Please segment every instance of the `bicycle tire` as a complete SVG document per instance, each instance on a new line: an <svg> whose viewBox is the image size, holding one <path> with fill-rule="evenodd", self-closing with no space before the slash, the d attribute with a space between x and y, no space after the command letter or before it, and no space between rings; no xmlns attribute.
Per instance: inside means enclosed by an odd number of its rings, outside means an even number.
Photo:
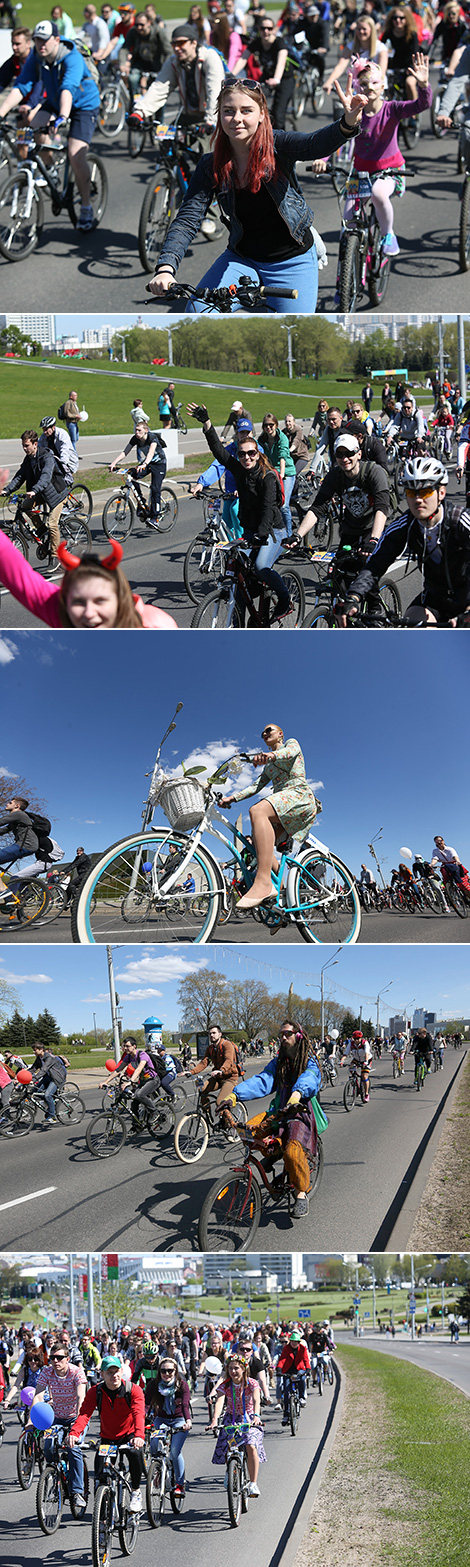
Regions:
<svg viewBox="0 0 470 1567"><path fill-rule="evenodd" d="M38 246L41 240L44 218L44 209L41 193L34 188L33 199L30 215L23 214L25 225L25 239L21 242L21 232L18 225L21 218L21 202L25 208L28 204L29 183L25 171L18 170L0 187L0 252L9 262L16 263L27 258ZM12 222L8 223L8 205L16 207Z"/></svg>
<svg viewBox="0 0 470 1567"><path fill-rule="evenodd" d="M55 1111L57 1118L61 1124L79 1124L86 1112L86 1107L82 1098L78 1095L69 1094L66 1089L62 1092L57 1094L55 1100Z"/></svg>
<svg viewBox="0 0 470 1567"><path fill-rule="evenodd" d="M321 1398L323 1395L323 1385L324 1381L323 1374L323 1367L320 1361L317 1368L317 1376L319 1395Z"/></svg>
<svg viewBox="0 0 470 1567"><path fill-rule="evenodd" d="M304 582L299 572L282 560L282 568L279 574L289 594L290 600L293 606L292 612L280 622L279 629L296 629L302 625L306 606Z"/></svg>
<svg viewBox="0 0 470 1567"><path fill-rule="evenodd" d="M18 922L22 925L32 923L46 912L49 904L49 893L47 887L39 882L32 883L20 892L20 902L18 912Z"/></svg>
<svg viewBox="0 0 470 1567"><path fill-rule="evenodd" d="M173 486L168 483L163 483L161 490L160 512L157 517L157 531L161 533L169 533L177 521L179 508L177 493Z"/></svg>
<svg viewBox="0 0 470 1567"><path fill-rule="evenodd" d="M175 1516L179 1516L183 1511L185 1503L185 1493L184 1489L177 1493L175 1487L171 1486L169 1494L170 1496L170 1502L172 1510Z"/></svg>
<svg viewBox="0 0 470 1567"><path fill-rule="evenodd" d="M262 1208L261 1192L256 1179L244 1170L232 1171L223 1181L219 1177L210 1189L202 1206L198 1227L198 1244L201 1251L218 1251L245 1252L249 1250L259 1225Z"/></svg>
<svg viewBox="0 0 470 1567"><path fill-rule="evenodd" d="M242 1463L242 1485L241 1502L242 1514L246 1514L248 1511L248 1497L249 1475L246 1453L246 1448L243 1452Z"/></svg>
<svg viewBox="0 0 470 1567"><path fill-rule="evenodd" d="M29 1490L33 1482L36 1460L35 1432L29 1430L23 1430L18 1439L16 1451L16 1467L19 1484L24 1491Z"/></svg>
<svg viewBox="0 0 470 1567"><path fill-rule="evenodd" d="M90 202L93 207L94 215L93 228L96 228L104 215L107 206L108 196L108 182L106 170L103 160L88 148L88 162L90 170ZM82 204L80 194L74 178L70 174L67 198L67 208L70 220L74 229L77 225Z"/></svg>
<svg viewBox="0 0 470 1567"><path fill-rule="evenodd" d="M134 160L140 156L144 148L146 137L146 128L145 124L139 129L132 127L128 122L127 130L128 134L127 139L127 146L128 156Z"/></svg>
<svg viewBox="0 0 470 1567"><path fill-rule="evenodd" d="M433 134L436 138L441 139L446 135L446 127L437 125L437 116L440 112L440 108L443 94L442 86L438 86L433 95L430 111L431 126Z"/></svg>
<svg viewBox="0 0 470 1567"><path fill-rule="evenodd" d="M307 96L307 83L304 75L296 78L290 104L290 114L294 121L294 130L295 128L295 122L304 115Z"/></svg>
<svg viewBox="0 0 470 1567"><path fill-rule="evenodd" d="M289 1401L289 1417L291 1434L294 1438L296 1436L299 1422L299 1414L296 1397L294 1393L291 1393Z"/></svg>
<svg viewBox="0 0 470 1567"><path fill-rule="evenodd" d="M42 1532L47 1536L54 1534L59 1527L61 1519L63 1502L62 1489L58 1471L55 1467L47 1465L43 1470L39 1478L36 1495L36 1513Z"/></svg>
<svg viewBox="0 0 470 1567"><path fill-rule="evenodd" d="M339 311L346 313L352 313L355 309L359 292L359 264L360 258L359 237L356 232L347 234L340 258L339 294L340 298Z"/></svg>
<svg viewBox="0 0 470 1567"><path fill-rule="evenodd" d="M176 188L168 169L157 167L144 197L139 221L138 238L139 255L144 270L149 273L154 273L166 235L175 215L176 199Z"/></svg>
<svg viewBox="0 0 470 1567"><path fill-rule="evenodd" d="M93 1567L110 1567L112 1546L112 1528L113 1502L110 1487L106 1484L100 1484L96 1492L93 1511L91 1537Z"/></svg>
<svg viewBox="0 0 470 1567"><path fill-rule="evenodd" d="M412 118L408 120L402 120L400 126L405 146L408 151L412 150L420 136L419 123L417 119Z"/></svg>
<svg viewBox="0 0 470 1567"><path fill-rule="evenodd" d="M101 929L102 905L106 910L107 930L119 930L122 900L129 883L134 879L136 859L144 853L158 853L163 872L164 863L159 852L161 845L168 859L170 851L176 846L182 856L190 845L191 840L163 828L150 833L142 831L111 846L95 865L83 883L72 907L72 940L81 944L96 944L96 940L109 940L109 935ZM183 931L176 930L174 939L184 939L204 945L209 939L217 923L222 896L218 872L208 852L200 845L193 853L188 868L194 867L199 881L205 877L205 889L201 889L199 901L200 913L194 912L192 928L187 913ZM170 940L166 923L165 941ZM99 897L100 883L103 889L103 899ZM158 920L160 916L159 909L154 905ZM148 940L148 926L145 926L145 935ZM96 897L95 909L91 905Z"/></svg>
<svg viewBox="0 0 470 1567"><path fill-rule="evenodd" d="M312 86L311 95L311 104L312 114L315 118L321 111L324 104L325 94L322 86L320 82Z"/></svg>
<svg viewBox="0 0 470 1567"><path fill-rule="evenodd" d="M88 1149L94 1157L103 1158L111 1157L118 1153L125 1143L127 1136L127 1126L124 1117L116 1111L98 1112L89 1123L86 1132L86 1141Z"/></svg>
<svg viewBox="0 0 470 1567"><path fill-rule="evenodd" d="M470 267L470 179L466 173L462 190L460 208L459 231L459 264L461 272L467 272Z"/></svg>
<svg viewBox="0 0 470 1567"><path fill-rule="evenodd" d="M17 1107L16 1111L11 1109L0 1116L0 1135L9 1135L10 1133L15 1137L19 1137L28 1135L34 1124L35 1118L35 1107L24 1104Z"/></svg>
<svg viewBox="0 0 470 1567"><path fill-rule="evenodd" d="M182 1117L175 1128L174 1141L175 1151L178 1159L184 1164L193 1164L197 1162L203 1157L208 1145L209 1137L209 1126L204 1116L197 1110Z"/></svg>
<svg viewBox="0 0 470 1567"><path fill-rule="evenodd" d="M218 578L220 567L220 552L213 549L212 542L203 534L199 534L190 544L183 563L183 578L186 591L191 602L197 606L211 589L211 583ZM201 567L209 555L211 559L210 569L204 572Z"/></svg>
<svg viewBox="0 0 470 1567"><path fill-rule="evenodd" d="M241 1515L242 1505L242 1483L241 1464L239 1459L234 1457L230 1457L227 1464L227 1497L230 1520L232 1527L238 1527Z"/></svg>
<svg viewBox="0 0 470 1567"><path fill-rule="evenodd" d="M85 1515L88 1503L89 1493L89 1476L88 1469L85 1458L83 1456L83 1494L85 1506L77 1506L76 1498L73 1492L70 1493L70 1506L72 1517L77 1521L81 1520Z"/></svg>
<svg viewBox="0 0 470 1567"><path fill-rule="evenodd" d="M148 1120L148 1129L151 1135L157 1137L163 1137L168 1135L174 1131L175 1123L175 1112L169 1100L158 1105L149 1113Z"/></svg>
<svg viewBox="0 0 470 1567"><path fill-rule="evenodd" d="M331 852L328 857L322 855L320 850L310 849L299 855L293 878L291 903L293 908L293 917L304 940L316 944L324 944L325 940L331 942L331 928L342 920L343 935L336 932L334 939L344 944L355 944L359 937L361 926L361 909L353 875L339 857ZM316 901L320 885L336 894L329 904L327 918L323 913L322 907ZM319 935L318 929L323 919L327 935ZM326 877L331 877L332 885L331 890L327 885Z"/></svg>
<svg viewBox="0 0 470 1567"><path fill-rule="evenodd" d="M335 623L335 617L332 609L330 600L318 600L313 613L307 616L304 622L305 629L331 629Z"/></svg>
<svg viewBox="0 0 470 1567"><path fill-rule="evenodd" d="M392 1065L392 1075L394 1080L396 1079L399 1074L398 1071L398 1066L396 1061L394 1058Z"/></svg>
<svg viewBox="0 0 470 1567"><path fill-rule="evenodd" d="M345 1085L343 1091L343 1102L345 1110L349 1113L353 1109L356 1096L354 1085L349 1080Z"/></svg>
<svg viewBox="0 0 470 1567"><path fill-rule="evenodd" d="M125 541L131 532L135 518L134 506L128 497L121 490L109 498L105 504L102 515L101 522L103 530L108 538L121 542Z"/></svg>
<svg viewBox="0 0 470 1567"><path fill-rule="evenodd" d="M398 616L401 614L402 606L400 593L396 585L392 580L384 579L379 587L379 596L386 612L391 612Z"/></svg>
<svg viewBox="0 0 470 1567"><path fill-rule="evenodd" d="M165 1497L165 1488L162 1478L163 1465L161 1457L151 1460L148 1467L146 1485L146 1499L147 1515L150 1527L154 1529L160 1526L164 1515Z"/></svg>
<svg viewBox="0 0 470 1567"><path fill-rule="evenodd" d="M371 258L367 275L367 284L370 302L374 306L380 305L385 298L391 274L391 257L384 256L381 243L382 237L376 220L375 219L373 234Z"/></svg>
<svg viewBox="0 0 470 1567"><path fill-rule="evenodd" d="M241 629L241 617L235 601L230 604L225 590L217 589L204 597L203 602L199 605L191 622L191 628L212 630Z"/></svg>
<svg viewBox="0 0 470 1567"><path fill-rule="evenodd" d="M129 924L142 924L148 919L151 911L152 903L151 895L144 891L140 892L137 888L131 890L127 896L122 900L121 907L121 915L125 922Z"/></svg>
<svg viewBox="0 0 470 1567"><path fill-rule="evenodd" d="M108 140L114 140L119 136L125 124L126 108L120 89L120 83L110 84L104 88L101 98L101 105L98 123L102 134Z"/></svg>
<svg viewBox="0 0 470 1567"><path fill-rule="evenodd" d="M137 1542L140 1523L140 1514L135 1514L131 1512L123 1506L121 1518L118 1524L118 1537L122 1552L125 1556L129 1556L134 1552Z"/></svg>
<svg viewBox="0 0 470 1567"><path fill-rule="evenodd" d="M468 918L469 908L465 898L460 888L454 883L448 882L446 889L446 893L447 901L450 902L451 906L460 918Z"/></svg>
<svg viewBox="0 0 470 1567"><path fill-rule="evenodd" d="M68 499L70 503L71 497L80 508L82 520L88 523L93 511L93 500L92 493L86 485L81 483L72 484Z"/></svg>

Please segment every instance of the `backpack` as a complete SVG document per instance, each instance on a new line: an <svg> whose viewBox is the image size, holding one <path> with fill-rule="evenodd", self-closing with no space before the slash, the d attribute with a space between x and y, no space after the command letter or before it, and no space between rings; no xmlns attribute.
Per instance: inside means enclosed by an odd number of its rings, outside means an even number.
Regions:
<svg viewBox="0 0 470 1567"><path fill-rule="evenodd" d="M65 405L63 402L59 407L57 411L57 418L62 421L66 420L65 419Z"/></svg>
<svg viewBox="0 0 470 1567"><path fill-rule="evenodd" d="M53 843L49 835L51 831L51 823L46 817L34 812L27 811L32 826L38 838L37 858L47 861L53 848Z"/></svg>
<svg viewBox="0 0 470 1567"><path fill-rule="evenodd" d="M96 1406L100 1415L102 1406L103 1395L105 1388L105 1383L97 1385L96 1400ZM131 1410L132 1397L131 1388L125 1389L124 1398L129 1408Z"/></svg>
<svg viewBox="0 0 470 1567"><path fill-rule="evenodd" d="M235 1050L237 1066L240 1078L243 1079L245 1076L245 1072L244 1065L241 1053L238 1044L234 1045Z"/></svg>
<svg viewBox="0 0 470 1567"><path fill-rule="evenodd" d="M92 52L90 45L86 43L85 39L76 36L73 41L76 48L86 63L87 69L92 79L97 86L101 87L101 79L98 67L93 59Z"/></svg>

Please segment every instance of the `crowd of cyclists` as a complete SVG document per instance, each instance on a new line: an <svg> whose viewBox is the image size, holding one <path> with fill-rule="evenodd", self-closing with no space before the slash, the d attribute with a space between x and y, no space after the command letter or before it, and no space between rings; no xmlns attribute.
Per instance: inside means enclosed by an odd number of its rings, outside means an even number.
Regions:
<svg viewBox="0 0 470 1567"><path fill-rule="evenodd" d="M277 1430L271 1415L280 1415L282 1428L290 1423L289 1404L293 1383L297 1384L300 1410L305 1406L308 1386L322 1393L326 1379L333 1384L332 1355L336 1347L329 1319L301 1325L298 1321L265 1322L246 1325L237 1315L231 1325L211 1322L196 1326L182 1318L177 1327L120 1324L113 1333L69 1330L67 1325L42 1331L24 1322L14 1331L5 1321L0 1326L0 1443L6 1428L3 1416L9 1410L17 1414L23 1429L18 1439L17 1473L24 1491L32 1481L34 1457L28 1471L28 1455L38 1457L39 1478L45 1464L53 1464L57 1440L68 1469L69 1496L74 1518L84 1519L88 1500L84 1469L84 1441L96 1447L94 1470L95 1494L104 1476L106 1443L125 1449L132 1488L128 1511L140 1518L145 1505L142 1494L152 1460L159 1458L165 1438L169 1436L174 1498L182 1507L187 1484L184 1448L197 1418L197 1432L217 1436L211 1463L226 1464L228 1435L235 1423L240 1449L246 1452L249 1479L248 1496L259 1497L259 1464L265 1461L264 1426L269 1414L269 1435ZM190 1460L189 1490L197 1478ZM96 1444L95 1416L100 1427Z"/></svg>
<svg viewBox="0 0 470 1567"><path fill-rule="evenodd" d="M105 161L89 150L97 129L105 138L128 134L128 149L134 156L149 131L163 160L167 147L183 172L171 198L166 178L147 204L148 255L156 258L149 291L164 301L192 241L200 231L208 244L228 229L228 247L205 272L199 287L208 291L234 288L242 276L267 290L274 311L312 312L317 307L318 271L326 261L325 248L296 172L296 164L338 177L338 164L344 169L341 191L345 202L339 226L339 273L361 203L370 202L377 231L373 282L384 293L391 258L399 253L392 198L404 195L406 167L398 136L403 126L408 146L418 133L420 114L432 105L428 60L442 60L442 80L436 91L431 124L441 139L454 121L456 104L463 100L462 159L466 163L470 134L465 92L470 64L468 11L453 0L413 0L412 6L387 5L381 0L290 0L276 17L255 0L209 0L205 10L197 4L169 31L151 3L140 10L129 1L120 6L85 4L80 29L58 5L31 30L19 20L13 24L11 54L0 68L0 117L12 126L3 163L4 184L0 199L0 244L4 257L18 260L38 242L42 190L49 190L58 212L69 198L59 191L65 146L80 204L70 212L78 233L92 229L104 214L108 181ZM296 129L302 114L315 120L327 97L330 121L319 129ZM160 123L167 103L179 129L167 133ZM189 299L188 310L209 309L209 299ZM16 118L21 128L16 154L18 175L13 172ZM234 293L231 308L241 308ZM442 153L448 162L448 139Z"/></svg>
<svg viewBox="0 0 470 1567"><path fill-rule="evenodd" d="M375 872L363 862L356 884L362 907L366 912L395 909L407 912L423 913L425 910L442 914L458 913L460 917L467 917L470 909L470 883L467 869L463 864L455 848L446 844L441 835L437 835L434 840L434 846L431 858L426 860L419 852L406 851L410 865L405 858L400 860L397 867L392 869L388 883L378 881Z"/></svg>

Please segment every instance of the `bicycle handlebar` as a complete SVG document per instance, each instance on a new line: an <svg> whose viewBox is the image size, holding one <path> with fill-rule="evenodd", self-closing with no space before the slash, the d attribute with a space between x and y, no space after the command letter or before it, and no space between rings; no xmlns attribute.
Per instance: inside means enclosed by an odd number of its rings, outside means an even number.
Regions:
<svg viewBox="0 0 470 1567"><path fill-rule="evenodd" d="M241 276L236 284L212 289L208 288L194 287L187 283L174 283L163 296L154 295L150 283L146 285L145 291L153 298L163 298L174 300L184 297L191 299L196 298L207 304L212 304L223 311L230 310L233 302L237 299L246 300L250 295L255 299L274 297L289 299L298 299L298 290L295 290L260 284L248 276Z"/></svg>

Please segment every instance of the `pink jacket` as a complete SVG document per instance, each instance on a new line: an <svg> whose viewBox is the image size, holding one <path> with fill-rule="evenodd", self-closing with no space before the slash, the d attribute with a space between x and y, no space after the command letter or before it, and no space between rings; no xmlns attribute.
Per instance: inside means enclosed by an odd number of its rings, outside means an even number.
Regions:
<svg viewBox="0 0 470 1567"><path fill-rule="evenodd" d="M49 626L63 629L59 614L59 588L33 569L0 529L0 581L24 607ZM144 628L161 629L178 629L176 622L162 610L144 604L140 596L133 595L136 608L141 616Z"/></svg>

